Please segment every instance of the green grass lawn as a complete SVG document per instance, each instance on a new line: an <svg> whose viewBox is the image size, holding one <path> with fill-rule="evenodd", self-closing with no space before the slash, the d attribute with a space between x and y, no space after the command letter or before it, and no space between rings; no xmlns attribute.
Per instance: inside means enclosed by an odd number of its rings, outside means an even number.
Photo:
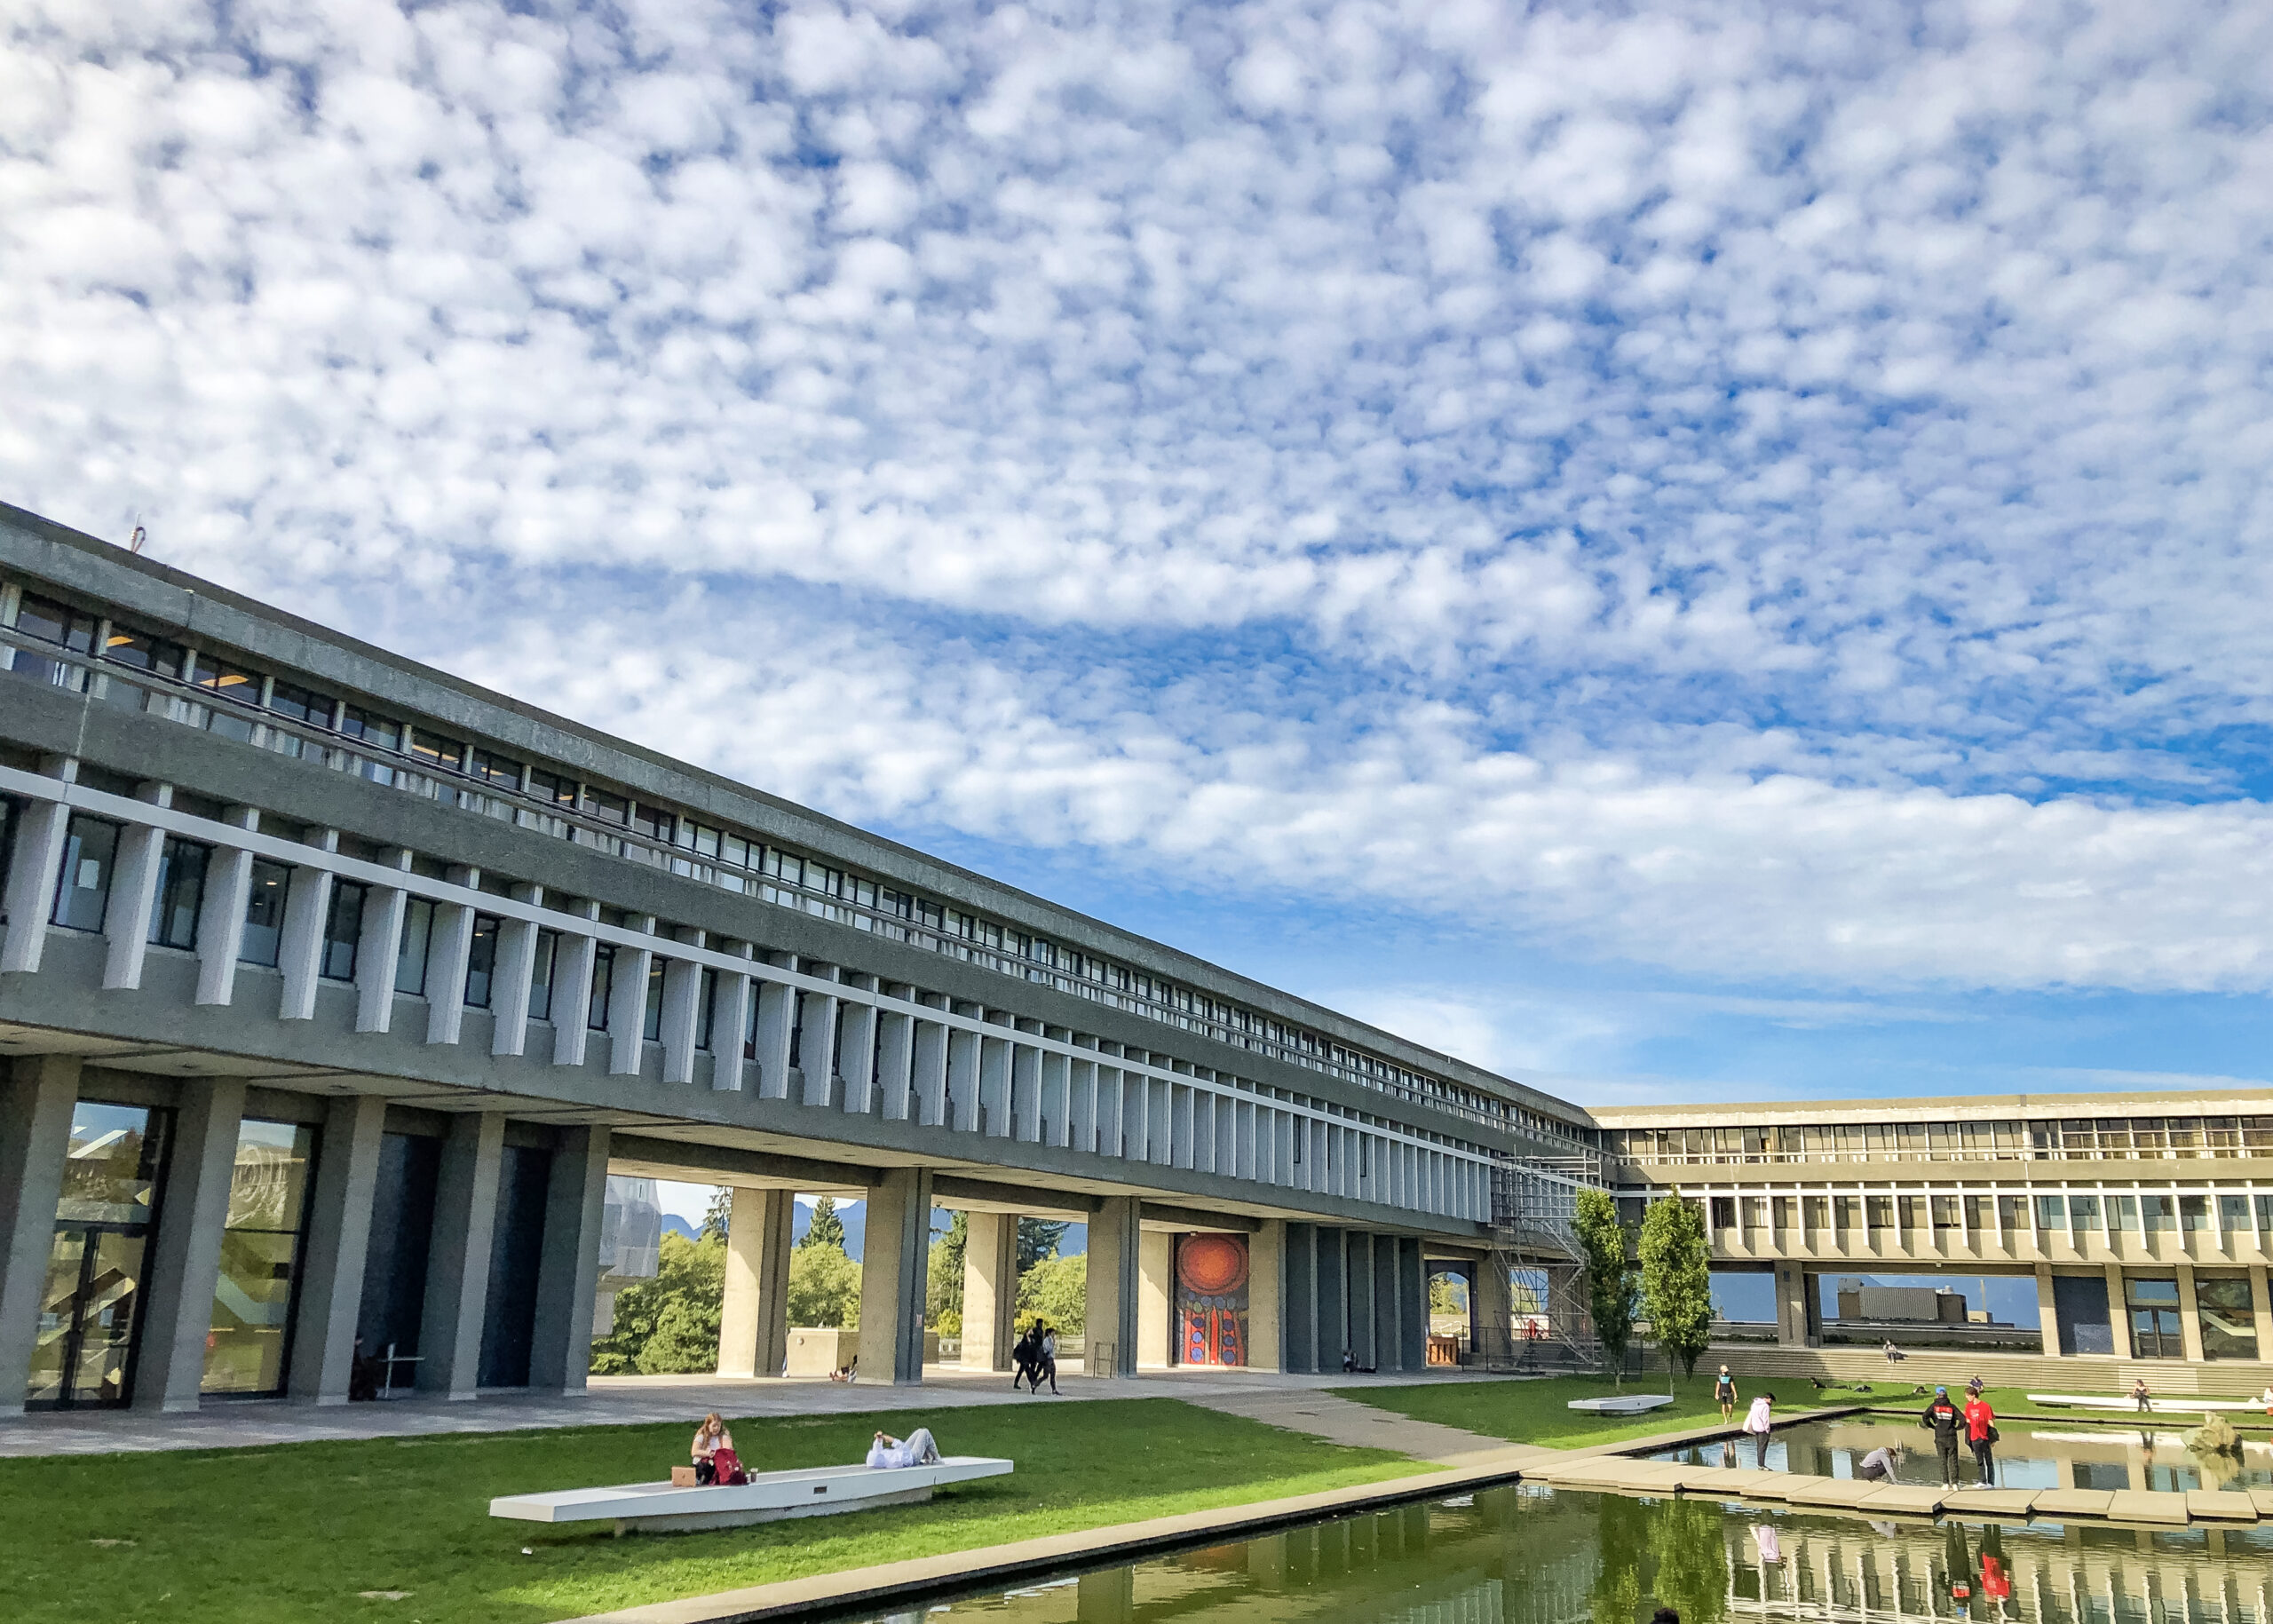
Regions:
<svg viewBox="0 0 2273 1624"><path fill-rule="evenodd" d="M488 1518L493 1495L658 1478L685 1458L688 1424L462 1435L227 1450L0 1461L0 1595L12 1624L198 1624L383 1619L405 1624L535 1624L606 1609L1193 1510L1366 1484L1428 1470L1398 1455L1330 1444L1164 1398L961 1409L930 1417L948 1453L1013 1457L1015 1475L950 1487L928 1504L692 1534L616 1539ZM920 1422L901 1414L732 1422L741 1456L757 1470L859 1461L878 1425L898 1433Z"/></svg>
<svg viewBox="0 0 2273 1624"><path fill-rule="evenodd" d="M1719 1420L1709 1379L1701 1369L1698 1376L1681 1382L1675 1402L1634 1419L1604 1417L1568 1409L1569 1400L1625 1392L1665 1391L1664 1378L1629 1378L1621 1390L1604 1379L1576 1376L1485 1382L1465 1382L1392 1387L1357 1387L1335 1390L1341 1397L1422 1420L1517 1442L1560 1448L1574 1448L1646 1437ZM1796 1407L1813 1407L1804 1398Z"/></svg>

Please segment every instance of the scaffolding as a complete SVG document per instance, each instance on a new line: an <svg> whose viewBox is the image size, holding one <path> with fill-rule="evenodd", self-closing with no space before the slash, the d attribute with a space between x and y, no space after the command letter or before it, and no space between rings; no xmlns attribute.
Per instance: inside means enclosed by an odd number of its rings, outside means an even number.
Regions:
<svg viewBox="0 0 2273 1624"><path fill-rule="evenodd" d="M1542 1279L1519 1331L1515 1327L1477 1323L1470 1364L1488 1370L1597 1369L1603 1358L1586 1307L1581 1251L1573 1227L1579 1191L1608 1186L1599 1157L1583 1154L1552 1157L1501 1156L1492 1168L1492 1243L1486 1265L1505 1280L1521 1270Z"/></svg>

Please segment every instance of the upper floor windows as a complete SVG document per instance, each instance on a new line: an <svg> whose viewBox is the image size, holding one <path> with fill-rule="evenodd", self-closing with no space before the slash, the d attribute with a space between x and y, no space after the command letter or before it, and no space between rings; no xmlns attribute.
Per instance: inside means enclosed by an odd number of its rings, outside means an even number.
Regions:
<svg viewBox="0 0 2273 1624"><path fill-rule="evenodd" d="M521 763L493 750L476 749L471 753L466 768L469 776L508 788L518 789L521 785L524 768Z"/></svg>
<svg viewBox="0 0 2273 1624"><path fill-rule="evenodd" d="M180 678L186 666L186 653L179 645L132 630L114 623L106 639L104 654L107 660L169 678Z"/></svg>
<svg viewBox="0 0 2273 1624"><path fill-rule="evenodd" d="M408 753L432 765L453 772L459 770L464 762L466 747L463 742L421 728L411 730L408 744Z"/></svg>
<svg viewBox="0 0 2273 1624"><path fill-rule="evenodd" d="M332 727L338 703L332 696L282 681L273 682L268 705L270 710L301 722L327 729Z"/></svg>
<svg viewBox="0 0 2273 1624"><path fill-rule="evenodd" d="M98 618L43 597L27 593L21 597L16 626L20 632L78 653L91 653L99 624Z"/></svg>

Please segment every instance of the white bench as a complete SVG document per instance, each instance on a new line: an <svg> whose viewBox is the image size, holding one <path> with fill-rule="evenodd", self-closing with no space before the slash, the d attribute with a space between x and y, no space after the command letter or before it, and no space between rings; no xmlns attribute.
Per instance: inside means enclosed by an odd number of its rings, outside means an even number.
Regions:
<svg viewBox="0 0 2273 1624"><path fill-rule="evenodd" d="M688 1532L924 1501L942 1485L1011 1473L1011 1460L979 1457L946 1457L933 1464L879 1470L856 1465L755 1474L742 1485L679 1487L662 1482L499 1497L490 1502L491 1517L552 1524L611 1520L616 1533Z"/></svg>
<svg viewBox="0 0 2273 1624"><path fill-rule="evenodd" d="M2150 1398L2150 1413L2164 1414L2199 1414L2220 1411L2241 1413L2262 1411L2265 1406L2256 1399L2239 1400L2194 1398L2190 1396L2157 1394ZM2129 1396L2071 1395L2029 1393L2028 1402L2047 1406L2137 1413L2136 1400Z"/></svg>
<svg viewBox="0 0 2273 1624"><path fill-rule="evenodd" d="M1639 1414L1675 1402L1671 1394L1632 1394L1568 1401L1567 1407L1572 1410L1598 1414L1622 1415Z"/></svg>

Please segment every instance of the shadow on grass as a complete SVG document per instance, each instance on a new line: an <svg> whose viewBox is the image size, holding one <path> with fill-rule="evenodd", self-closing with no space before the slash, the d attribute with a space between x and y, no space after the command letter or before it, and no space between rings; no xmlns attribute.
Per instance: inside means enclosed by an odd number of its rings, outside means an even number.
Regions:
<svg viewBox="0 0 2273 1624"><path fill-rule="evenodd" d="M230 1450L0 1461L0 1591L16 1624L77 1624L97 1612L117 1624L269 1624L369 1617L415 1624L535 1624L616 1607L1409 1475L1414 1463L1378 1451L1346 1448L1163 1398L952 1410L935 1422L944 1451L1014 1458L1014 1475L952 1487L930 1503L685 1535L615 1538L488 1518L494 1495L659 1478L685 1459L694 1417L679 1425L472 1434ZM878 1425L899 1432L918 1422L907 1412L733 1422L741 1456L756 1470L857 1462Z"/></svg>

